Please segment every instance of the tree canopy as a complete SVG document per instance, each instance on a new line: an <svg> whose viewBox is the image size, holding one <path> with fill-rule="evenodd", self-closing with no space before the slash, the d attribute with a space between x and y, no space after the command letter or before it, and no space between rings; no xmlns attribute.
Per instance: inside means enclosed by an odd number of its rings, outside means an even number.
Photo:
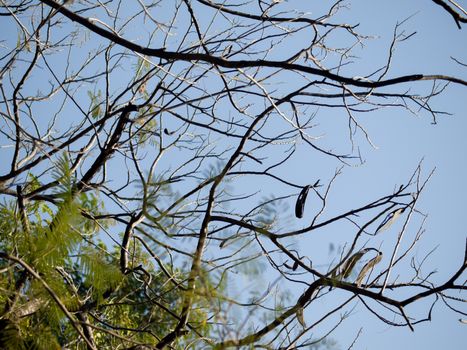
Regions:
<svg viewBox="0 0 467 350"><path fill-rule="evenodd" d="M349 316L354 305L360 305L381 323L413 329L430 319L435 303L462 315L467 257L462 240L455 255L457 268L435 282L424 266L430 252L421 256L417 250L423 243L428 217L418 205L434 172L421 162L408 169L405 183L381 183L382 192L352 199L352 208L342 204L346 195L335 193L336 184L347 169L366 166L364 150L374 146L363 117L388 109L391 113L418 114L435 124L448 112L436 104L437 97L466 90L467 80L441 72L393 74L396 49L417 34L404 29L411 14L402 14L384 54L366 66L358 63L367 42L374 39L345 16L350 0L319 3L268 0L248 1L177 0L173 1L109 1L1 0L0 9L2 23L0 65L0 141L1 145L0 188L0 349L187 349L214 348L316 349L334 346L332 334ZM423 5L436 8L440 17L450 17L451 25L461 31L467 14L456 2L432 0ZM409 305L430 301L423 314L407 313ZM329 255L311 254L311 246L326 250L329 244ZM451 63L459 69L467 65L454 56Z"/></svg>

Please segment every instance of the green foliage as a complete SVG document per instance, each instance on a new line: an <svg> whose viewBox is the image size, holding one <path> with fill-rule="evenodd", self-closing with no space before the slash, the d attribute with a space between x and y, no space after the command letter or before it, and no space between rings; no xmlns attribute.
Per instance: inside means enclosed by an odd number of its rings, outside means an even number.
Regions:
<svg viewBox="0 0 467 350"><path fill-rule="evenodd" d="M139 111L139 115L136 119L136 138L139 144L144 146L148 143L154 146L158 146L159 126L157 121L152 114L156 111L154 107L150 106L149 107L143 108Z"/></svg>
<svg viewBox="0 0 467 350"><path fill-rule="evenodd" d="M272 228L275 224L279 222L279 219L283 219L280 216L287 212L288 206L285 201L281 198L277 198L271 194L271 196L263 198L261 202L264 203L260 206L259 206L256 212L257 214L255 218L258 226L263 228L268 229Z"/></svg>
<svg viewBox="0 0 467 350"><path fill-rule="evenodd" d="M15 233L19 228L16 223L19 221L19 216L16 214L14 202L7 202L0 205L0 250L5 251L11 249L11 246L14 246L16 237Z"/></svg>
<svg viewBox="0 0 467 350"><path fill-rule="evenodd" d="M28 265L40 276L41 280L34 278L19 265L12 265L6 260L0 260L0 268L5 270L0 276L0 320L4 322L0 328L0 349L58 349L72 343L84 349L84 343L50 292L52 290L63 306L75 317L80 313L89 314L86 322L98 324L101 329L93 329L94 340L98 349L113 349L122 345L122 339L113 334L141 343L156 344L159 338L173 329L178 321L175 315L180 314L185 294L175 281L156 271L151 259L137 240L132 240L128 249L130 274L123 275L120 269L120 246L111 251L99 239L99 232L110 227L110 222L93 219L105 211L98 194L94 191L76 192L77 181L71 169L69 155L65 152L55 160L53 178L56 182L54 202L36 201L25 201L23 209L14 201L6 201L0 205L0 248L3 253L16 257ZM204 271L197 280L195 296L189 322L200 334L209 335L211 328L209 313L218 308L227 280L226 275ZM175 198L169 183L161 177L152 179L148 185L148 197L149 209L153 211L152 203ZM24 193L38 189L43 185L38 179L30 174L27 184L23 188ZM158 224L170 229L174 221L160 214L154 206ZM179 345L194 349L195 345L187 345L197 336L191 333L179 340ZM186 280L186 271L171 269L171 274L181 281ZM245 264L248 275L257 267L257 263ZM132 341L124 342L127 347L133 346ZM45 283L50 289L44 288Z"/></svg>
<svg viewBox="0 0 467 350"><path fill-rule="evenodd" d="M99 304L102 300L104 293L109 290L114 290L122 280L122 275L117 265L112 263L112 261L107 261L101 251L91 246L85 246L80 250L79 265L82 270L83 287L90 291L93 298Z"/></svg>
<svg viewBox="0 0 467 350"><path fill-rule="evenodd" d="M99 89L97 93L91 92L93 91L88 91L88 96L90 100L90 107L91 117L94 119L98 119L102 114L102 93Z"/></svg>
<svg viewBox="0 0 467 350"><path fill-rule="evenodd" d="M88 313L87 322L99 325L100 329L93 329L94 340L98 349L113 349L122 345L122 336L140 343L155 344L161 336L171 331L179 320L174 315L181 313L184 295L175 282L163 274L156 271L149 255L145 253L137 240L132 240L128 249L130 274L123 275L120 269L120 247L115 247L111 253L108 247L100 241L98 233L111 226L105 220L92 219L105 211L97 193L92 191L76 193L76 182L67 153L63 153L56 161L53 176L58 185L55 190L57 200L52 204L41 201L25 202L24 213L29 229L25 230L20 220L21 214L15 202L5 202L0 207L1 227L1 250L7 254L18 257L40 275L43 281L33 278L17 266L8 268L8 261L0 261L1 268L7 268L7 272L0 275L0 301L3 306L2 320L9 322L0 333L4 348L47 349L58 349L72 343L84 349L84 342L44 285L45 282L68 311L75 315L82 312ZM188 321L202 334L208 335L210 328L208 313L213 307L211 301L219 298L226 282L225 277L205 272L197 282L195 305ZM153 201L173 197L169 182L155 177L148 185L148 200ZM31 176L25 190L32 191L42 186L38 179ZM171 272L177 279L184 280L186 272L174 268ZM194 339L194 335L188 335L179 341L184 346ZM169 225L170 220L163 215L157 219L160 225ZM129 341L123 343L128 347L135 345Z"/></svg>
<svg viewBox="0 0 467 350"><path fill-rule="evenodd" d="M18 326L14 323L7 319L0 319L0 348L5 350L14 349L20 349L24 348L24 343L19 330Z"/></svg>
<svg viewBox="0 0 467 350"><path fill-rule="evenodd" d="M82 222L81 231L89 235L96 233L102 228L107 229L114 223L110 220L93 220L92 218L96 217L102 214L103 204L100 200L98 194L91 192L81 192L77 200L79 204L80 211L90 218Z"/></svg>

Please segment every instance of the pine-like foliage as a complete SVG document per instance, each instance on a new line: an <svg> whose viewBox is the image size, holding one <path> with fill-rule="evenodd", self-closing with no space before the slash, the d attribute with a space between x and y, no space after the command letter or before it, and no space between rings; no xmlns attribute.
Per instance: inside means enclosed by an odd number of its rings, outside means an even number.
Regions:
<svg viewBox="0 0 467 350"><path fill-rule="evenodd" d="M76 179L70 168L69 156L65 153L56 160L53 178L57 183L55 197L60 199L51 205L42 201L28 202L22 208L16 201L8 201L0 204L0 252L10 258L0 260L0 268L5 272L0 275L0 302L2 309L0 316L0 349L59 349L72 344L80 349L87 346L76 328L83 332L82 321L92 325L98 321L100 329L91 328L94 345L100 349L113 349L122 345L122 336L131 338L133 342L123 342L130 346L136 343L155 343L159 334L164 334L174 327L176 320L170 313L180 312L182 294L172 284L165 282L163 276L154 272L154 267L149 261L149 256L143 253L140 246L134 242L129 246L129 267L137 272L126 275L121 272L119 262L120 249L107 247L96 233L102 228L109 228L110 224L101 219L98 224L92 217L99 215L102 204L97 193L76 191ZM193 323L197 318L200 329L208 329L205 313L201 310L192 314ZM41 186L38 180L31 176L25 190L32 191ZM210 283L207 275L199 289L207 293ZM41 279L36 278L26 271L22 264L27 264ZM71 318L64 313L63 306L70 313ZM175 275L182 276L181 272L174 271ZM151 305L151 299L159 302ZM51 291L61 304L57 303ZM157 304L164 305L162 309Z"/></svg>

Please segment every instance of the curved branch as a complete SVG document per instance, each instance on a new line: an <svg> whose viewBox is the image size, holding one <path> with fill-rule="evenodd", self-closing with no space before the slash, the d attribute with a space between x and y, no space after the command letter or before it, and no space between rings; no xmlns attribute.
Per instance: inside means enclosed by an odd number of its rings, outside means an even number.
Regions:
<svg viewBox="0 0 467 350"><path fill-rule="evenodd" d="M188 61L200 61L226 68L242 68L265 67L281 69L306 73L323 77L344 84L368 88L375 88L394 85L409 82L428 80L442 80L452 82L461 85L467 86L467 81L459 78L445 75L429 75L417 74L407 75L380 81L373 81L359 80L338 75L326 70L301 65L285 61L255 60L230 60L204 53L186 53L167 51L162 48L149 48L141 46L125 39L112 32L97 26L88 19L78 15L52 0L40 0L44 3L55 9L67 18L84 26L96 34L132 51L148 56L167 60Z"/></svg>
<svg viewBox="0 0 467 350"><path fill-rule="evenodd" d="M467 18L463 17L447 4L444 1L440 0L431 0L435 3L440 6L450 14L453 18L457 25L458 29L462 29L461 24L462 23L467 23Z"/></svg>
<svg viewBox="0 0 467 350"><path fill-rule="evenodd" d="M241 339L235 340L227 340L216 345L213 349L222 349L235 346L235 347L244 346L255 342L284 322L287 318L295 314L299 309L304 307L308 301L312 298L316 291L322 284L323 280L317 280L311 284L307 289L298 299L297 303L292 307L278 316L271 322L259 330L254 333L247 336Z"/></svg>
<svg viewBox="0 0 467 350"><path fill-rule="evenodd" d="M197 0L198 2L203 4L207 6L226 13L233 15L263 22L286 23L304 23L312 25L318 25L332 27L341 26L328 23L318 20L311 19L303 17L299 17L295 18L291 17L279 17L264 15L255 15L229 9L223 5L217 4L210 1L202 0Z"/></svg>

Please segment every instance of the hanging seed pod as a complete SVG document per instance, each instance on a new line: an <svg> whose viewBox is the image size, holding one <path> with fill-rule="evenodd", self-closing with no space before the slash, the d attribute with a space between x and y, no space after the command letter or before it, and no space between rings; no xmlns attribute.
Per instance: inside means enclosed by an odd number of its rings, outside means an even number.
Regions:
<svg viewBox="0 0 467 350"><path fill-rule="evenodd" d="M399 208L388 214L381 224L378 227L376 231L376 233L381 232L387 229L392 226L392 225L403 212L404 212L405 208Z"/></svg>
<svg viewBox="0 0 467 350"><path fill-rule="evenodd" d="M310 185L306 185L308 186L303 187L297 199L295 207L295 214L297 218L302 218L303 216L305 204L308 193L311 186Z"/></svg>
<svg viewBox="0 0 467 350"><path fill-rule="evenodd" d="M306 324L304 319L303 308L304 307L299 307L296 312L297 319L304 329L305 327L306 329Z"/></svg>
<svg viewBox="0 0 467 350"><path fill-rule="evenodd" d="M349 277L353 269L357 263L363 256L363 255L369 251L374 250L374 248L365 248L352 255L343 265L341 271L340 276L344 278L345 278Z"/></svg>
<svg viewBox="0 0 467 350"><path fill-rule="evenodd" d="M356 280L356 283L358 287L360 287L364 278L365 278L366 274L371 270L381 261L383 253L378 251L378 253L376 257L368 261L364 266L360 272Z"/></svg>
<svg viewBox="0 0 467 350"><path fill-rule="evenodd" d="M164 128L164 134L169 135L169 136L174 134L175 131L170 132L167 128Z"/></svg>
<svg viewBox="0 0 467 350"><path fill-rule="evenodd" d="M298 260L294 260L294 261L293 265L290 265L286 263L284 263L284 266L289 269L294 271L298 268L299 264L299 261Z"/></svg>

